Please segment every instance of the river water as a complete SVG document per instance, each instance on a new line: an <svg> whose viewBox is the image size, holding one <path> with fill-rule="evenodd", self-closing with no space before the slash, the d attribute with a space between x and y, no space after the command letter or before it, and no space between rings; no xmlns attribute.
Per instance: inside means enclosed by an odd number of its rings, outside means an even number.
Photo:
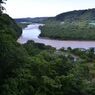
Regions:
<svg viewBox="0 0 95 95"><path fill-rule="evenodd" d="M56 48L57 49L59 49L63 47L65 48L69 47L74 48L83 48L87 49L90 48L95 47L95 41L70 41L58 40L54 40L43 38L39 38L39 35L41 32L39 28L40 25L44 25L42 24L30 24L32 25L28 25L25 29L24 28L21 36L18 40L18 42L21 44L27 43L28 40L32 40L37 43L42 43L46 45L49 45Z"/></svg>

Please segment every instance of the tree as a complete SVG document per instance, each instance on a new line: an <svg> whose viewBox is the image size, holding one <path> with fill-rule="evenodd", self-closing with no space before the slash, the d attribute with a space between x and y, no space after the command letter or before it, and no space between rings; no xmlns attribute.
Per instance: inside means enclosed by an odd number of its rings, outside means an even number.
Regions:
<svg viewBox="0 0 95 95"><path fill-rule="evenodd" d="M2 14L2 11L6 9L1 5L3 4L7 4L4 2L8 0L0 0L0 14Z"/></svg>

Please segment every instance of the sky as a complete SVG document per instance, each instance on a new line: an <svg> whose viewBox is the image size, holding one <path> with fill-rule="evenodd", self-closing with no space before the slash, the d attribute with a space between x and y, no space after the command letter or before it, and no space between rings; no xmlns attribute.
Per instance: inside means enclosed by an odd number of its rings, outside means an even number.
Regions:
<svg viewBox="0 0 95 95"><path fill-rule="evenodd" d="M4 5L6 9L6 13L8 13L11 17L16 18L31 17L43 17L56 16L58 14L69 11L76 10L84 9L95 8L95 0L7 0L6 5Z"/></svg>

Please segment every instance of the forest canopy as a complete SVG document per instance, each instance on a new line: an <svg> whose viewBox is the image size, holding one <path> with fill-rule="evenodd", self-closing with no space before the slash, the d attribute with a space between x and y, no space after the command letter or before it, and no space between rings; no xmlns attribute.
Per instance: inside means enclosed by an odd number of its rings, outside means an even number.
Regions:
<svg viewBox="0 0 95 95"><path fill-rule="evenodd" d="M18 37L22 34L22 30L11 17L6 14L2 14L1 16L0 14L0 95L95 95L95 48L91 48L87 50L79 48L73 49L69 47L68 46L67 50L63 48L59 50L57 50L54 48L50 46L45 46L44 44L34 43L33 41L29 41L25 44L22 45L18 43L17 42ZM51 28L56 26L54 25L55 26L51 26Z"/></svg>

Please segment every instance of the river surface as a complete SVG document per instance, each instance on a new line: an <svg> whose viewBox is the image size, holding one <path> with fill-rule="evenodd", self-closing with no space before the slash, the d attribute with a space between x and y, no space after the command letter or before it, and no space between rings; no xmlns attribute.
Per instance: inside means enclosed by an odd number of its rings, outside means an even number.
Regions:
<svg viewBox="0 0 95 95"><path fill-rule="evenodd" d="M42 24L33 24L29 25L25 28L24 28L21 36L18 40L19 43L22 44L27 43L28 40L32 40L36 43L42 43L46 45L49 45L56 48L57 49L59 49L63 47L65 48L69 47L74 48L83 48L87 49L90 48L95 47L95 41L72 41L58 40L54 40L43 38L39 38L39 35L41 32L39 28L40 25L44 25Z"/></svg>

